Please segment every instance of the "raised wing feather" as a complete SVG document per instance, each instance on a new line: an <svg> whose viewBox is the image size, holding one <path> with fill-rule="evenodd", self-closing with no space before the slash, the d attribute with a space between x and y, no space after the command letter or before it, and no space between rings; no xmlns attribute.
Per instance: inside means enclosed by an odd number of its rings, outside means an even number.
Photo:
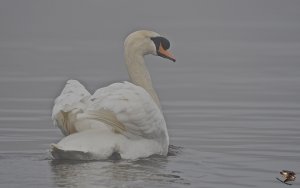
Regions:
<svg viewBox="0 0 300 188"><path fill-rule="evenodd" d="M52 113L52 118L54 122L54 124L58 126L61 130L64 135L68 135L73 133L77 131L76 130L74 126L74 122L77 121L76 116L79 112L83 112L86 107L86 103L89 98L91 95L85 88L85 87L76 80L68 80L63 90L60 95L56 98Z"/></svg>

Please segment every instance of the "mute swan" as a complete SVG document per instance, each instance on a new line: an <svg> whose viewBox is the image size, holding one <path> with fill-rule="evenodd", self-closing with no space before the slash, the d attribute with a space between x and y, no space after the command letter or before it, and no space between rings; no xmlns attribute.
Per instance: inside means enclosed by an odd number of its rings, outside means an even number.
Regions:
<svg viewBox="0 0 300 188"><path fill-rule="evenodd" d="M143 157L147 157L154 154L167 155L169 143L169 138L164 117L161 111L159 99L153 87L149 73L145 65L143 56L149 54L160 56L171 60L175 62L173 55L168 51L170 44L167 39L152 31L141 30L132 33L127 37L124 43L125 61L131 82L115 83L103 88L98 89L92 96L77 80L68 80L60 96L57 97L53 108L52 117L54 124L58 126L66 137L57 143L51 145L50 151L54 159L96 160L107 159L113 156L124 159L135 159Z"/></svg>

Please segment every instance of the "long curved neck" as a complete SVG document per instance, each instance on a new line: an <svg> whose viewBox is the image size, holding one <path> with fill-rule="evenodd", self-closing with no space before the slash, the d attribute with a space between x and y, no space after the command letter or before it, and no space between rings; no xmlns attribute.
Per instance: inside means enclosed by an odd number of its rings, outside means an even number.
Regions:
<svg viewBox="0 0 300 188"><path fill-rule="evenodd" d="M160 104L159 99L156 92L153 87L150 75L145 64L143 55L133 52L127 49L125 49L125 59L128 72L129 75L132 83L134 84L142 87L147 91L158 106L160 108L161 108Z"/></svg>

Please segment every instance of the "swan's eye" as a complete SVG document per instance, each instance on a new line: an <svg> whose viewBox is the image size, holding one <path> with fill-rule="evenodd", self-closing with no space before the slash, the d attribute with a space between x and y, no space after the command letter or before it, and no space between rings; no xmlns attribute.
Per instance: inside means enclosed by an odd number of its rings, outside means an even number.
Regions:
<svg viewBox="0 0 300 188"><path fill-rule="evenodd" d="M157 37L153 37L151 38L154 43L156 47L157 52L159 49L160 44L163 48L163 49L168 50L170 48L170 44L169 40L166 39L166 38L159 36Z"/></svg>

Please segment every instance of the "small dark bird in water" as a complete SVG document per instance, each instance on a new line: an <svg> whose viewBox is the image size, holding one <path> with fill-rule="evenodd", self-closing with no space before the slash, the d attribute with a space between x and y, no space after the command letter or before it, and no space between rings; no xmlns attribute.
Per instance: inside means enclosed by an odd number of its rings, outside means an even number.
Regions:
<svg viewBox="0 0 300 188"><path fill-rule="evenodd" d="M295 172L287 170L283 170L279 173L281 174L284 179L285 177L285 180L283 182L285 183L289 181L294 181L296 179L296 175Z"/></svg>

